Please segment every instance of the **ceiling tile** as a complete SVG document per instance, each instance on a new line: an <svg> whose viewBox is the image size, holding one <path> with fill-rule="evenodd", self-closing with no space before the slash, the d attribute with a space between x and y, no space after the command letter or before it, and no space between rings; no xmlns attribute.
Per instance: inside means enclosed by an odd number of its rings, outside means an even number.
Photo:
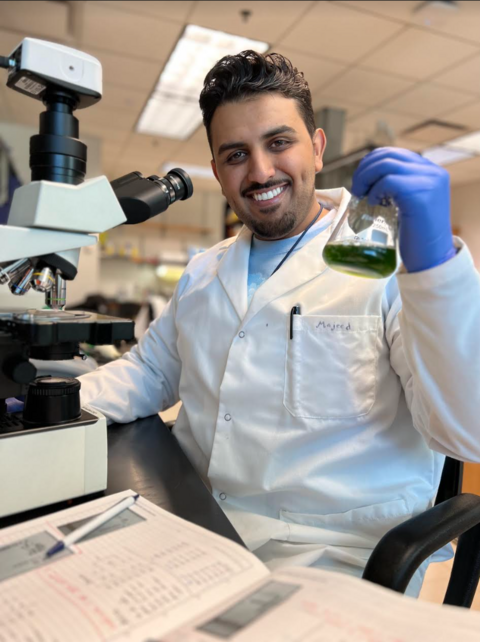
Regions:
<svg viewBox="0 0 480 642"><path fill-rule="evenodd" d="M130 162L134 164L142 163L148 167L150 174L154 173L158 173L160 164L168 156L172 155L175 151L181 145L181 141L157 137L150 136L134 133L132 133L129 137L122 153L121 162L126 163Z"/></svg>
<svg viewBox="0 0 480 642"><path fill-rule="evenodd" d="M129 12L140 13L157 17L158 19L181 22L185 21L194 3L192 0L179 2L165 1L136 0L134 3L130 0L105 0L99 1L95 0L95 4L104 5L112 9L116 9Z"/></svg>
<svg viewBox="0 0 480 642"><path fill-rule="evenodd" d="M347 66L340 63L325 59L312 54L301 53L283 46L274 44L269 51L282 54L289 59L292 63L299 71L303 72L312 93L313 93L325 84L346 70Z"/></svg>
<svg viewBox="0 0 480 642"><path fill-rule="evenodd" d="M417 117L408 115L389 112L388 110L371 110L358 116L348 120L347 125L348 130L362 132L366 134L372 134L376 129L379 123L384 123L393 130L394 134L397 136L406 129L415 125L418 121Z"/></svg>
<svg viewBox="0 0 480 642"><path fill-rule="evenodd" d="M175 151L175 155L172 160L178 159L187 164L192 164L196 165L209 166L212 156L208 142L205 129L202 124L198 129L196 133L188 140L182 143Z"/></svg>
<svg viewBox="0 0 480 642"><path fill-rule="evenodd" d="M415 123L417 119L412 117L383 111L371 110L350 121L347 121L343 139L343 151L346 153L365 146L366 144L387 145L393 145L403 147L407 147L415 151L422 149L426 146L415 143L413 145L407 144L400 134L406 128Z"/></svg>
<svg viewBox="0 0 480 642"><path fill-rule="evenodd" d="M313 107L315 112L326 107L330 107L334 108L343 109L346 111L346 118L351 118L361 113L366 111L365 106L354 104L344 99L331 97L326 93L319 91L312 96Z"/></svg>
<svg viewBox="0 0 480 642"><path fill-rule="evenodd" d="M149 158L139 158L133 161L125 156L121 156L115 164L111 163L108 167L109 175L114 178L118 178L134 171L138 171L145 177L153 175L160 175L161 171L161 166L162 160L159 158L147 159Z"/></svg>
<svg viewBox="0 0 480 642"><path fill-rule="evenodd" d="M66 2L32 1L27 0L20 2L6 1L0 2L0 23L3 29L16 30L20 36L17 35L17 45L27 33L33 36L49 38L55 40L68 38L69 6Z"/></svg>
<svg viewBox="0 0 480 642"><path fill-rule="evenodd" d="M109 164L113 161L115 161L122 155L122 151L125 146L126 138L122 140L120 138L116 138L110 139L111 138L106 138L101 141L101 152L102 164Z"/></svg>
<svg viewBox="0 0 480 642"><path fill-rule="evenodd" d="M25 95L19 93L8 88L5 89L5 100L12 118L16 123L39 127L39 114L46 109L41 101L32 99Z"/></svg>
<svg viewBox="0 0 480 642"><path fill-rule="evenodd" d="M456 3L457 7L457 11L447 11L444 18L436 24L431 25L436 29L444 34L453 36L480 44L480 2L475 2L462 1Z"/></svg>
<svg viewBox="0 0 480 642"><path fill-rule="evenodd" d="M116 173L116 162L103 162L102 160L101 169L102 173L107 177L109 181L111 181L120 176Z"/></svg>
<svg viewBox="0 0 480 642"><path fill-rule="evenodd" d="M419 153L431 146L432 144L419 141L414 141L410 139L404 137L400 137L395 140L395 146L407 149Z"/></svg>
<svg viewBox="0 0 480 642"><path fill-rule="evenodd" d="M449 111L442 115L442 120L446 120L455 124L464 125L470 129L474 130L476 129L480 129L480 101L476 102L459 109Z"/></svg>
<svg viewBox="0 0 480 642"><path fill-rule="evenodd" d="M480 55L477 55L466 62L462 63L447 71L442 71L433 79L436 84L467 91L480 96Z"/></svg>
<svg viewBox="0 0 480 642"><path fill-rule="evenodd" d="M333 98L340 98L345 97L355 103L368 106L372 106L385 101L409 89L413 86L413 82L377 72L373 72L357 68L348 71L339 78L322 87L322 92L327 94Z"/></svg>
<svg viewBox="0 0 480 642"><path fill-rule="evenodd" d="M387 2L380 2L376 0L342 0L339 4L357 8L375 14L392 19L400 20L406 23L409 23L414 10L419 4L418 0L390 0Z"/></svg>
<svg viewBox="0 0 480 642"><path fill-rule="evenodd" d="M347 63L355 62L382 43L388 41L404 27L400 24L329 2L318 2L313 9L280 40L279 44L301 51L318 55L318 54Z"/></svg>
<svg viewBox="0 0 480 642"><path fill-rule="evenodd" d="M403 133L408 140L422 142L430 145L435 144L437 145L456 138L465 133L465 128L457 125L440 120L434 119L418 123Z"/></svg>
<svg viewBox="0 0 480 642"><path fill-rule="evenodd" d="M341 152L343 155L348 154L365 146L367 138L363 131L351 131L347 128L344 132L342 140L342 150ZM327 142L328 145L328 139Z"/></svg>
<svg viewBox="0 0 480 642"><path fill-rule="evenodd" d="M216 1L196 1L193 10L189 16L188 22L194 24L269 43L277 41L315 2L299 0L292 2L288 0L277 1L273 6L271 1L254 1L250 0L242 1L231 1L220 4ZM251 11L250 17L245 21L241 14L242 11Z"/></svg>
<svg viewBox="0 0 480 642"><path fill-rule="evenodd" d="M142 89L151 91L159 77L165 61L151 62L145 60L141 61L130 57L117 54L113 54L91 46L84 46L82 50L98 59L102 66L104 83L121 87L125 87L132 91Z"/></svg>
<svg viewBox="0 0 480 642"><path fill-rule="evenodd" d="M352 6L374 14L398 20L410 25L417 25L434 33L438 33L456 37L462 40L470 40L475 43L480 43L480 3L463 1L451 2L443 2L397 1L384 2L369 0L344 0L340 4Z"/></svg>
<svg viewBox="0 0 480 642"><path fill-rule="evenodd" d="M83 132L98 136L102 139L104 135L110 135L105 132L124 132L133 131L138 115L133 112L123 111L118 110L113 111L104 107L101 102L93 107L76 112L76 115L80 123L80 137Z"/></svg>
<svg viewBox="0 0 480 642"><path fill-rule="evenodd" d="M138 117L148 98L149 94L148 90L143 90L133 91L126 88L104 83L103 88L103 96L101 102L103 109L112 109L112 118L116 110L134 112Z"/></svg>
<svg viewBox="0 0 480 642"><path fill-rule="evenodd" d="M205 128L202 123L195 132L186 142L192 143L193 145L200 146L198 145L208 146L208 142Z"/></svg>
<svg viewBox="0 0 480 642"><path fill-rule="evenodd" d="M90 2L85 6L83 27L82 44L88 45L124 55L130 55L136 58L146 58L152 61L161 61L166 60L183 29L181 24L174 22L169 22L142 15L112 9L108 6Z"/></svg>
<svg viewBox="0 0 480 642"><path fill-rule="evenodd" d="M23 30L18 32L14 31L9 31L5 29L0 29L0 41L1 55L9 55L22 41L24 37L35 37L30 30L26 31ZM2 5L2 2L0 2L0 9Z"/></svg>
<svg viewBox="0 0 480 642"><path fill-rule="evenodd" d="M425 83L386 103L384 107L389 110L413 115L425 119L436 117L444 114L473 102L474 97L470 95L428 83Z"/></svg>
<svg viewBox="0 0 480 642"><path fill-rule="evenodd" d="M184 144L171 155L168 160L174 162L178 162L181 168L182 164L189 165L196 165L204 167L210 167L211 160L212 156L209 149L208 145L195 145L189 142Z"/></svg>
<svg viewBox="0 0 480 642"><path fill-rule="evenodd" d="M394 39L388 42L384 46L362 61L362 66L419 80L424 79L437 73L444 68L475 54L477 50L474 46L431 33L415 27L411 27Z"/></svg>

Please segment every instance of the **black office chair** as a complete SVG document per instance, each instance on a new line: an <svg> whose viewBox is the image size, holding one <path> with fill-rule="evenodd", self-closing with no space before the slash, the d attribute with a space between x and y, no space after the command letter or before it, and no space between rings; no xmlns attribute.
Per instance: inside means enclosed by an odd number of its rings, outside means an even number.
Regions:
<svg viewBox="0 0 480 642"><path fill-rule="evenodd" d="M374 549L366 566L362 578L404 594L412 577L422 562L439 549L458 538L458 542L452 571L443 603L470 608L479 582L480 574L480 496L469 494L460 494L463 478L463 463L446 456L441 479L435 502L435 506L421 514L406 521L387 532ZM170 421L165 423L171 431L175 422Z"/></svg>
<svg viewBox="0 0 480 642"><path fill-rule="evenodd" d="M363 574L363 578L401 593L405 591L412 577L422 562L435 552L458 537L458 542L450 579L443 603L470 608L480 579L480 496L469 494L460 494L463 474L463 463L447 457L443 471L435 506L421 514L410 519L389 531L377 544L368 562Z"/></svg>

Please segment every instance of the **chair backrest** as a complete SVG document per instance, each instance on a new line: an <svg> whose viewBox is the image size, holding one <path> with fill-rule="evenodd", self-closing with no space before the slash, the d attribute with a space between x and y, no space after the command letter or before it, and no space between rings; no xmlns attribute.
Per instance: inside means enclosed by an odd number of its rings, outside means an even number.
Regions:
<svg viewBox="0 0 480 642"><path fill-rule="evenodd" d="M444 603L469 608L472 603L479 582L480 572L480 497L472 494L462 493L463 463L447 456L434 507L410 519L389 531L376 546L366 566L363 577L378 584L403 593L415 571L425 559L451 541L458 538L458 543Z"/></svg>
<svg viewBox="0 0 480 642"><path fill-rule="evenodd" d="M435 505L438 505L446 500L458 495L462 492L463 474L463 462L459 461L447 456L445 462L439 487L435 501Z"/></svg>

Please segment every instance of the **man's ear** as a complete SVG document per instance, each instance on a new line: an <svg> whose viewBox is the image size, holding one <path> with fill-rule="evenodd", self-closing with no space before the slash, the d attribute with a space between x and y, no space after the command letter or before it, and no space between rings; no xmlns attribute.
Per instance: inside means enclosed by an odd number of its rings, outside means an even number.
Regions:
<svg viewBox="0 0 480 642"><path fill-rule="evenodd" d="M315 162L315 171L316 173L320 172L323 167L323 155L325 151L327 140L324 131L321 129L317 129L313 137L314 154Z"/></svg>
<svg viewBox="0 0 480 642"><path fill-rule="evenodd" d="M211 163L211 167L214 175L217 181L220 183L215 161L212 158Z"/></svg>
<svg viewBox="0 0 480 642"><path fill-rule="evenodd" d="M215 161L212 158L211 163L211 167L214 175L216 179L220 185L222 193L225 196L221 182L219 178L217 170Z"/></svg>

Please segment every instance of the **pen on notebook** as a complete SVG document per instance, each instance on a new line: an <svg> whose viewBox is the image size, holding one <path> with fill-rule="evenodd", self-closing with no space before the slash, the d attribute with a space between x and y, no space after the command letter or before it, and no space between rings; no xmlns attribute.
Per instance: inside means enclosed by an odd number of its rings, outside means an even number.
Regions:
<svg viewBox="0 0 480 642"><path fill-rule="evenodd" d="M134 504L139 496L137 493L136 495L128 497L113 506L104 512L98 515L91 520L68 535L64 539L59 541L46 552L46 557L50 557L75 543L110 520L117 515Z"/></svg>
<svg viewBox="0 0 480 642"><path fill-rule="evenodd" d="M301 313L301 308L299 304L293 306L290 313L290 340L294 339L293 338L293 319L294 315L300 315Z"/></svg>

